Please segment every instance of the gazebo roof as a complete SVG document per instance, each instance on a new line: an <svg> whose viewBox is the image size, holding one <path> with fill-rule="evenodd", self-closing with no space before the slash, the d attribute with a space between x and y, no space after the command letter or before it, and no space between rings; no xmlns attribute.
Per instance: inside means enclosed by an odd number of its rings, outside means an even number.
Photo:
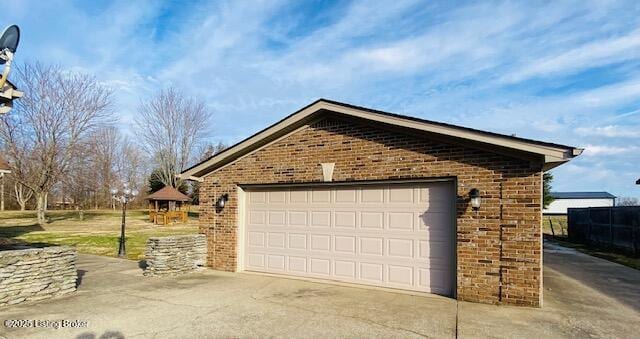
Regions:
<svg viewBox="0 0 640 339"><path fill-rule="evenodd" d="M4 159L0 154L0 171L2 171L6 173L10 172L10 168L8 163L4 160Z"/></svg>
<svg viewBox="0 0 640 339"><path fill-rule="evenodd" d="M147 200L164 201L181 201L185 202L190 200L190 198L176 189L170 186L166 186L161 189L153 193L146 197Z"/></svg>

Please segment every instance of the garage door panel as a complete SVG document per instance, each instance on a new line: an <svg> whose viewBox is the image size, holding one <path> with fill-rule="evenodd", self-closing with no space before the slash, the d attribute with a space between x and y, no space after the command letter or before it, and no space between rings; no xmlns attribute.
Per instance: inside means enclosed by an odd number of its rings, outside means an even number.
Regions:
<svg viewBox="0 0 640 339"><path fill-rule="evenodd" d="M310 263L311 261L310 273L328 276L330 275L331 265L331 261L330 259L322 258L311 258Z"/></svg>
<svg viewBox="0 0 640 339"><path fill-rule="evenodd" d="M357 211L334 211L334 223L335 227L339 227L354 228L356 227Z"/></svg>
<svg viewBox="0 0 640 339"><path fill-rule="evenodd" d="M312 190L312 203L330 203L331 201L331 191L329 190Z"/></svg>
<svg viewBox="0 0 640 339"><path fill-rule="evenodd" d="M359 237L360 241L359 242L359 254L367 256L371 255L376 256L383 256L384 252L384 238L380 237Z"/></svg>
<svg viewBox="0 0 640 339"><path fill-rule="evenodd" d="M413 258L413 248L414 244L412 239L407 239L389 238L387 241L387 254L392 257L409 258Z"/></svg>
<svg viewBox="0 0 640 339"><path fill-rule="evenodd" d="M409 266L393 265L387 265L387 270L388 282L391 284L396 284L403 285L406 287L410 287L414 284L414 280L413 275L414 267Z"/></svg>
<svg viewBox="0 0 640 339"><path fill-rule="evenodd" d="M286 202L286 198L287 192L283 191L275 191L273 192L268 192L268 203L272 204L276 204L280 203L283 204Z"/></svg>
<svg viewBox="0 0 640 339"><path fill-rule="evenodd" d="M418 218L420 228L430 228L435 229L439 228L442 229L447 230L447 225L449 225L451 216L449 212L426 212L419 215Z"/></svg>
<svg viewBox="0 0 640 339"><path fill-rule="evenodd" d="M390 188L388 191L388 203L413 203L413 198L414 189L409 187L410 188Z"/></svg>
<svg viewBox="0 0 640 339"><path fill-rule="evenodd" d="M285 256L283 255L276 255L270 254L272 255L267 255L267 264L269 269L271 270L284 271L285 265Z"/></svg>
<svg viewBox="0 0 640 339"><path fill-rule="evenodd" d="M250 192L249 195L249 200L252 205L255 205L262 204L266 203L266 192Z"/></svg>
<svg viewBox="0 0 640 339"><path fill-rule="evenodd" d="M265 245L265 234L264 232L256 231L249 231L248 234L247 244L250 246L255 247L264 247Z"/></svg>
<svg viewBox="0 0 640 339"><path fill-rule="evenodd" d="M437 241L421 240L419 246L419 253L418 258L435 259L442 258L446 258L450 256L450 248L448 243L444 241Z"/></svg>
<svg viewBox="0 0 640 339"><path fill-rule="evenodd" d="M307 273L307 260L305 257L289 256L288 259L288 267L290 272L299 273Z"/></svg>
<svg viewBox="0 0 640 339"><path fill-rule="evenodd" d="M270 248L277 248L284 249L285 247L285 240L286 236L284 232L271 232L268 234L268 238L267 247Z"/></svg>
<svg viewBox="0 0 640 339"><path fill-rule="evenodd" d="M429 288L435 292L440 293L449 290L447 278L445 279L447 271L433 268L419 268L418 271L419 276L418 281L419 286L426 288Z"/></svg>
<svg viewBox="0 0 640 339"><path fill-rule="evenodd" d="M355 190L349 190L343 189L341 190L337 190L335 194L335 201L337 204L346 203L356 203L357 201L357 191Z"/></svg>
<svg viewBox="0 0 640 339"><path fill-rule="evenodd" d="M311 234L310 239L311 237L311 245L310 249L316 251L330 251L331 247L330 245L331 243L331 235L325 234Z"/></svg>
<svg viewBox="0 0 640 339"><path fill-rule="evenodd" d="M255 253L251 253L247 255L247 266L251 268L264 268L264 254Z"/></svg>
<svg viewBox="0 0 640 339"><path fill-rule="evenodd" d="M384 203L384 190L382 189L367 189L361 191L361 203L367 205L365 204L378 203Z"/></svg>
<svg viewBox="0 0 640 339"><path fill-rule="evenodd" d="M246 207L245 260L246 269L250 270L320 278L420 291L447 294L451 293L453 263L452 250L454 236L452 212L455 202L451 183L409 185L300 189L295 189L264 192L250 192Z"/></svg>
<svg viewBox="0 0 640 339"><path fill-rule="evenodd" d="M266 225L266 219L267 221L266 215L266 211L258 211L254 210L249 212L248 222L249 226L257 226Z"/></svg>
<svg viewBox="0 0 640 339"><path fill-rule="evenodd" d="M327 228L331 227L331 212L329 211L312 211L311 214L311 221L310 226L313 227L318 227Z"/></svg>
<svg viewBox="0 0 640 339"><path fill-rule="evenodd" d="M291 233L288 236L289 241L288 243L288 247L289 249L298 250L306 250L307 248L307 234Z"/></svg>
<svg viewBox="0 0 640 339"><path fill-rule="evenodd" d="M387 228L390 230L413 231L414 227L414 214L411 212L388 212L387 215Z"/></svg>
<svg viewBox="0 0 640 339"><path fill-rule="evenodd" d="M287 223L291 226L303 227L308 226L308 212L306 211L288 211L289 223Z"/></svg>
<svg viewBox="0 0 640 339"><path fill-rule="evenodd" d="M348 278L352 279L356 278L357 272L357 264L355 261L339 260L334 260L334 274L338 277Z"/></svg>
<svg viewBox="0 0 640 339"><path fill-rule="evenodd" d="M426 207L426 211L429 213L449 213L450 209L450 202L446 201L431 201L427 203Z"/></svg>
<svg viewBox="0 0 640 339"><path fill-rule="evenodd" d="M384 224L385 216L383 212L360 212L360 228L365 229L375 229L380 230L384 229Z"/></svg>
<svg viewBox="0 0 640 339"><path fill-rule="evenodd" d="M372 281L379 283L384 283L384 269L383 264L372 262L360 262L360 273L359 277L362 279Z"/></svg>
<svg viewBox="0 0 640 339"><path fill-rule="evenodd" d="M269 211L268 214L268 224L271 226L284 226L286 222L286 212L284 211Z"/></svg>
<svg viewBox="0 0 640 339"><path fill-rule="evenodd" d="M299 203L307 203L308 201L308 192L306 191L295 190L290 192L290 203L294 204Z"/></svg>
<svg viewBox="0 0 640 339"><path fill-rule="evenodd" d="M338 252L342 254L349 254L356 255L356 236L342 235L334 235L334 248L335 252Z"/></svg>

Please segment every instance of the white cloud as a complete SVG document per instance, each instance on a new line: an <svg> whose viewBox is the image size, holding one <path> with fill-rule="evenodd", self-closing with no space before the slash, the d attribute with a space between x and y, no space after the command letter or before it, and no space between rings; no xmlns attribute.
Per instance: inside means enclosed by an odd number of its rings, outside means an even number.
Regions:
<svg viewBox="0 0 640 339"><path fill-rule="evenodd" d="M551 55L544 58L535 60L529 64L511 73L504 76L502 80L510 83L517 82L536 77L542 77L552 75L564 74L595 66L600 66L627 60L637 59L640 54L640 29L637 29L623 36L594 41L556 55Z"/></svg>
<svg viewBox="0 0 640 339"><path fill-rule="evenodd" d="M595 145L589 144L585 146L583 154L585 156L611 156L618 155L631 152L637 152L640 148L640 147L636 146L619 146L599 145Z"/></svg>
<svg viewBox="0 0 640 339"><path fill-rule="evenodd" d="M588 187L592 187L591 190L602 190L607 186L602 184L602 180L609 178L615 175L615 172L599 164L587 165L582 165L570 163L562 167L563 171L560 175L556 175L558 169L554 170L554 186L567 187L576 187L578 183L575 178L578 177L584 181L582 190L590 190Z"/></svg>
<svg viewBox="0 0 640 339"><path fill-rule="evenodd" d="M615 125L606 125L608 126L592 127L582 127L576 128L576 133L583 136L601 136L615 138L640 138L640 126L636 126L633 128Z"/></svg>

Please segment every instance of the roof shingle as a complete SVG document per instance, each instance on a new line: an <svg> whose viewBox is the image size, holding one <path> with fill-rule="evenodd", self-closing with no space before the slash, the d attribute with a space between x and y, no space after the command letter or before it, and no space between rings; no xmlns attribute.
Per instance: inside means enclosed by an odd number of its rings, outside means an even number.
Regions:
<svg viewBox="0 0 640 339"><path fill-rule="evenodd" d="M146 197L147 200L168 201L181 201L185 202L190 200L190 198L176 189L170 186L166 186L161 189L153 193Z"/></svg>

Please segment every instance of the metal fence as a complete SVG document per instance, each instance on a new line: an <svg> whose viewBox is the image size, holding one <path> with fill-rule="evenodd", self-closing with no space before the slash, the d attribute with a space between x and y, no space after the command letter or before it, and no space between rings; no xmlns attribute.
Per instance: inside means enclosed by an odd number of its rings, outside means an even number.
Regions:
<svg viewBox="0 0 640 339"><path fill-rule="evenodd" d="M568 236L570 240L596 247L609 248L617 249L636 256L640 256L640 206L621 206L617 207L568 208L568 219Z"/></svg>

